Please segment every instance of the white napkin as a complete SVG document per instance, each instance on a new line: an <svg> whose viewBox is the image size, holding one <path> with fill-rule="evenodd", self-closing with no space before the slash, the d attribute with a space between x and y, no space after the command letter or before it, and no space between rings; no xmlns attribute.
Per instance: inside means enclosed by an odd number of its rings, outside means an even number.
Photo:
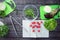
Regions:
<svg viewBox="0 0 60 40"><path fill-rule="evenodd" d="M23 20L22 23L23 25L21 26L25 27L21 30L23 30L23 37L36 38L40 37L41 39L41 37L48 38L49 36L49 31L44 27L43 22L44 24L44 20L35 20L34 22L41 22L42 21L43 23L42 22L40 26L42 27L40 28L34 28L35 32L32 32L33 29L31 29L33 28L28 25L32 24L30 23L34 21L28 20ZM40 32L36 31L39 30L40 30ZM27 30L27 31L26 32L26 30Z"/></svg>

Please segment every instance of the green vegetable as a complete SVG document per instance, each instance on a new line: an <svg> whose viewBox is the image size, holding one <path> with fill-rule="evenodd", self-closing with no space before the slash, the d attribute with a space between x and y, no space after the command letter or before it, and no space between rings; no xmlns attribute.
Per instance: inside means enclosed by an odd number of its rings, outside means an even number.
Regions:
<svg viewBox="0 0 60 40"><path fill-rule="evenodd" d="M9 29L4 23L0 21L0 37L3 37L7 35L9 31Z"/></svg>
<svg viewBox="0 0 60 40"><path fill-rule="evenodd" d="M56 30L55 29L57 26L57 21L53 19L51 19L44 22L44 24L45 28L50 31Z"/></svg>
<svg viewBox="0 0 60 40"><path fill-rule="evenodd" d="M5 12L4 11L0 11L0 16L4 14Z"/></svg>
<svg viewBox="0 0 60 40"><path fill-rule="evenodd" d="M31 17L35 18L34 17L34 10L32 9L27 9L23 12L25 12L26 16Z"/></svg>
<svg viewBox="0 0 60 40"><path fill-rule="evenodd" d="M9 29L5 24L4 26L0 26L0 37L3 37L7 35L9 30Z"/></svg>

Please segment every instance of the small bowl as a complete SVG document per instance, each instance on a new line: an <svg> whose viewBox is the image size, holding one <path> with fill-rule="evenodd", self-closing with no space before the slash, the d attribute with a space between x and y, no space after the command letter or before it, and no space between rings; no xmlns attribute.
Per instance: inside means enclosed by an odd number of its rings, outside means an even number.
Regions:
<svg viewBox="0 0 60 40"><path fill-rule="evenodd" d="M26 5L23 10L23 15L25 20L36 20L38 17L39 13L37 7L34 5ZM27 9L33 9L34 14L33 12L34 15L34 19L33 17L30 17L26 16L25 11ZM29 13L28 12L28 14L29 14ZM31 15L32 15L32 14L31 13Z"/></svg>
<svg viewBox="0 0 60 40"><path fill-rule="evenodd" d="M0 8L1 6L0 11L4 11L6 9L6 5L2 2L0 2Z"/></svg>

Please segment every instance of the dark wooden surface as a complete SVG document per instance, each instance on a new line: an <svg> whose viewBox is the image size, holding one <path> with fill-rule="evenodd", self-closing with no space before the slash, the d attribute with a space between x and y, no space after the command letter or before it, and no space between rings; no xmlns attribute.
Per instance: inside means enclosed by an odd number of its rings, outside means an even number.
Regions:
<svg viewBox="0 0 60 40"><path fill-rule="evenodd" d="M52 31L49 33L50 37L48 38L34 38L36 39L32 38L23 38L22 35L22 30L21 26L20 26L14 21L13 21L15 26L17 30L18 35L17 37L13 28L12 29L12 24L11 24L9 16L5 17L7 18L0 18L0 20L4 21L8 26L10 29L10 31L7 37L3 38L0 38L0 40L60 40L60 19L57 19L58 25L55 31ZM22 11L24 7L24 6L29 5L35 5L39 10L40 5L51 4L58 4L59 2L59 0L14 0L17 6L16 9L18 9L18 13L15 12L15 11L10 14L12 16L19 22L21 23L22 21ZM16 18L19 17L21 19ZM9 0L7 0L7 1L8 1Z"/></svg>

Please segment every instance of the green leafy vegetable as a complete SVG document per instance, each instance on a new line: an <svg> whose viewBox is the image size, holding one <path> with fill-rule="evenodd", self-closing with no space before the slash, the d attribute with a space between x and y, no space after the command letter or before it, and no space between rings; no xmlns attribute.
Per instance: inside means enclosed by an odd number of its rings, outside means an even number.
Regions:
<svg viewBox="0 0 60 40"><path fill-rule="evenodd" d="M9 30L9 28L5 25L0 25L0 37L3 37L7 35Z"/></svg>
<svg viewBox="0 0 60 40"><path fill-rule="evenodd" d="M4 11L0 11L0 15L4 14L5 12Z"/></svg>
<svg viewBox="0 0 60 40"><path fill-rule="evenodd" d="M31 17L35 18L34 17L34 10L32 9L27 9L23 12L25 12L26 16Z"/></svg>
<svg viewBox="0 0 60 40"><path fill-rule="evenodd" d="M56 20L52 19L45 21L44 24L45 28L50 31L56 30L54 29L57 27L57 23Z"/></svg>

